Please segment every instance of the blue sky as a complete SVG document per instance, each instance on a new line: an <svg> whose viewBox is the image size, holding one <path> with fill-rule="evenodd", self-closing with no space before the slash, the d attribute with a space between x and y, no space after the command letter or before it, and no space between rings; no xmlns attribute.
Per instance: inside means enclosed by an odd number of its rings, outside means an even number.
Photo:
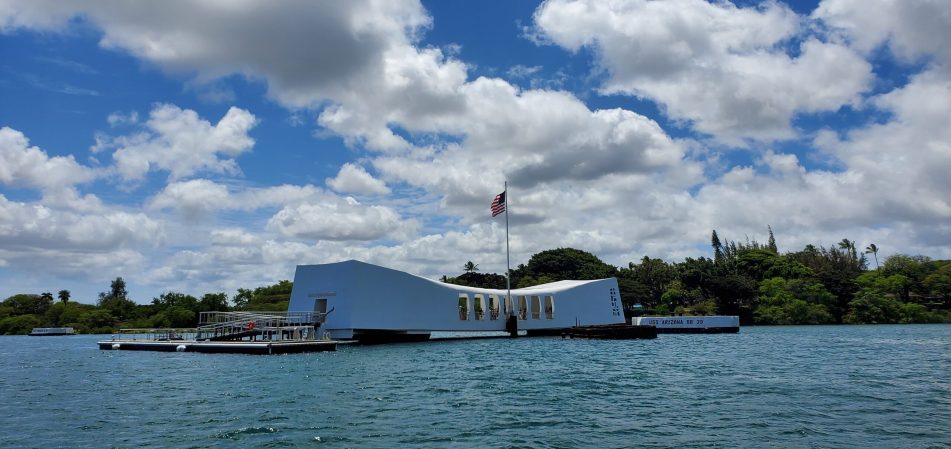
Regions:
<svg viewBox="0 0 951 449"><path fill-rule="evenodd" d="M469 259L485 271L504 272L504 225L487 213L490 200L509 180L514 264L543 249L570 246L593 252L611 264L623 265L647 255L674 261L707 254L712 228L725 239L764 239L769 224L784 252L848 239L881 247L881 256L904 253L951 258L951 206L948 202L951 130L951 7L940 1L905 3L846 0L811 2L600 1L488 2L125 2L0 1L0 295L70 289L78 301L91 302L117 275L126 278L132 298L143 303L169 289L195 294L258 286L293 277L294 265L355 258L432 277L457 274Z"/></svg>

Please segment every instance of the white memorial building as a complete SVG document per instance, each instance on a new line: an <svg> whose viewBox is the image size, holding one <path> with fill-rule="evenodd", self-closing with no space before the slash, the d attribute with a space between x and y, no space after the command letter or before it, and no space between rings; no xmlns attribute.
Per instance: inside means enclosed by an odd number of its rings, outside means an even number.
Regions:
<svg viewBox="0 0 951 449"><path fill-rule="evenodd" d="M426 339L432 331L469 332L506 331L506 316L516 315L518 329L529 333L568 328L577 325L619 324L625 322L616 278L580 281L569 280L511 290L511 299L506 299L506 290L475 288L439 282L403 272L354 260L336 263L297 266L288 311L328 313L318 332L334 339L369 339L374 336L387 340L412 339Z"/></svg>

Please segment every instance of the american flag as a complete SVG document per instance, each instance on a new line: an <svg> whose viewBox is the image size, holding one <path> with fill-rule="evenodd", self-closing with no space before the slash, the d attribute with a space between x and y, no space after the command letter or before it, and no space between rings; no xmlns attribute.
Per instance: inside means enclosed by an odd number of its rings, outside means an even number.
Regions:
<svg viewBox="0 0 951 449"><path fill-rule="evenodd" d="M495 197L491 204L490 209L493 217L494 217L506 211L506 192L505 191L495 196Z"/></svg>

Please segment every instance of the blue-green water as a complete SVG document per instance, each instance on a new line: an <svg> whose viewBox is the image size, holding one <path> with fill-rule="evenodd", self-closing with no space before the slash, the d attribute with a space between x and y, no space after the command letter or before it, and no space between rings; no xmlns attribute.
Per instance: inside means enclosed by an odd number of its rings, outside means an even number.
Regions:
<svg viewBox="0 0 951 449"><path fill-rule="evenodd" d="M268 356L99 351L95 336L55 337L0 337L0 446L14 448L43 447L785 447L951 447L951 325L906 325L894 326L750 327L735 335L661 335L657 340L597 341L550 338L493 339L343 348L334 353Z"/></svg>

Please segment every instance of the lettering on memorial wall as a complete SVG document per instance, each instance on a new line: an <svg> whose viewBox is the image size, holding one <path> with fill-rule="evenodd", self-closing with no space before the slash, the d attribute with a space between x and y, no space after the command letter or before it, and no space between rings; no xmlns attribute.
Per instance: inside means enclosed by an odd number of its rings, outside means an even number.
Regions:
<svg viewBox="0 0 951 449"><path fill-rule="evenodd" d="M617 289L611 287L609 291L612 309L612 316L623 316L621 311L619 298L618 294Z"/></svg>
<svg viewBox="0 0 951 449"><path fill-rule="evenodd" d="M651 325L703 325L705 319L683 319L678 318L674 319L651 319L647 320L642 324Z"/></svg>

